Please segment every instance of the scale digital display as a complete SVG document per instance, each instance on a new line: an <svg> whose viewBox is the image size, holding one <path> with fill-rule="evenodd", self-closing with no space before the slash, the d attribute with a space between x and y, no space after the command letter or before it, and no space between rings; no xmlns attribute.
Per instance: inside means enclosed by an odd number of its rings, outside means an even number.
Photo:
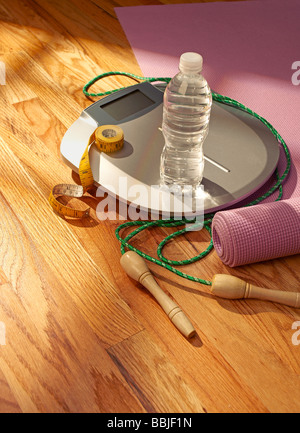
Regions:
<svg viewBox="0 0 300 433"><path fill-rule="evenodd" d="M84 110L84 112L98 123L98 125L108 124L120 124L124 122L129 122L142 116L148 115L163 103L163 92L159 90L149 83L145 82L122 89L96 102Z"/></svg>
<svg viewBox="0 0 300 433"><path fill-rule="evenodd" d="M119 121L155 104L155 102L139 90L136 90L128 94L115 100L102 105L101 104L101 109L103 110L116 120Z"/></svg>

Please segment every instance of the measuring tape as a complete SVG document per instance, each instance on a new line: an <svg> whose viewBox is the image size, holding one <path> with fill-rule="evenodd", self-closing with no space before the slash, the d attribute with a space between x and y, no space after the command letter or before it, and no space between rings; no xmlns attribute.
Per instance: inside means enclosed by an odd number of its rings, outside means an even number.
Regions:
<svg viewBox="0 0 300 433"><path fill-rule="evenodd" d="M81 158L79 166L79 174L81 185L65 184L57 184L52 190L49 197L49 202L54 211L61 215L76 218L81 218L89 216L90 208L84 211L67 206L58 201L56 197L61 196L66 196L74 198L81 198L87 190L93 186L94 180L90 165L89 152L90 147L94 144L100 152L111 153L121 149L124 143L124 135L123 131L119 126L113 125L103 125L96 128L92 135L90 137L86 148Z"/></svg>

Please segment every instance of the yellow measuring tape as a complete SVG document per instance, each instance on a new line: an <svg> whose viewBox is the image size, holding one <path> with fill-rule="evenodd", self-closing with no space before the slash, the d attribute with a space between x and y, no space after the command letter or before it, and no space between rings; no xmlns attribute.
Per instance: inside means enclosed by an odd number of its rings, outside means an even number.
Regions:
<svg viewBox="0 0 300 433"><path fill-rule="evenodd" d="M87 190L93 186L94 180L90 165L89 152L90 147L94 144L100 152L111 153L121 149L124 143L124 135L123 131L119 126L113 125L102 125L96 129L90 137L86 148L81 158L79 166L79 174L81 185L59 184L53 187L49 197L49 202L52 208L60 215L76 218L88 217L90 209L84 211L67 206L58 201L56 197L61 196L66 196L76 198L81 198Z"/></svg>

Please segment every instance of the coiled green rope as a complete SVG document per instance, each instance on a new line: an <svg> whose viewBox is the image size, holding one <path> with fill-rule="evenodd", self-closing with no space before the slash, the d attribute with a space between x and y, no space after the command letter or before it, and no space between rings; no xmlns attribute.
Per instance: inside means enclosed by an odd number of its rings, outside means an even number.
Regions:
<svg viewBox="0 0 300 433"><path fill-rule="evenodd" d="M192 229L185 227L177 231L166 237L160 242L157 248L157 259L132 246L129 242L132 238L144 230L153 227L178 227L192 222L189 220L183 219L179 221L174 219L149 221L130 221L122 224L117 228L115 233L117 238L121 244L121 253L124 254L126 248L135 252L145 259L165 268L174 273L182 277L192 281L207 285L212 285L211 281L206 280L183 273L173 266L188 265L201 259L207 255L213 248L213 242L211 232L211 225L214 213L205 215L203 226L208 232L210 236L210 242L207 248L196 256L185 260L179 261L170 260L163 256L162 251L165 245L171 240L184 234ZM291 166L291 160L289 150L284 140L272 125L265 119L244 105L237 101L212 91L212 96L213 100L243 110L261 121L271 131L283 148L286 158L286 168L280 177L277 168L275 174L277 179L274 185L264 194L246 205L247 206L253 206L263 201L277 190L280 191L276 201L282 199L282 185L288 174ZM88 89L97 81L108 76L117 75L127 76L136 80L147 82L168 82L172 79L168 77L157 78L153 77L141 77L131 73L115 71L101 74L90 81L83 87L83 93L87 96L96 97L101 96L105 96L123 89L124 87L100 93L89 93ZM124 238L121 237L120 232L127 227L137 227L137 228Z"/></svg>

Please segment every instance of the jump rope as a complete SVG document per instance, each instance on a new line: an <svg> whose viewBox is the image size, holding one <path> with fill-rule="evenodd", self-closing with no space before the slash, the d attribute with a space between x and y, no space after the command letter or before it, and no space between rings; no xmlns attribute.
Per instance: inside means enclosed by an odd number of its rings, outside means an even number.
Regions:
<svg viewBox="0 0 300 433"><path fill-rule="evenodd" d="M165 245L170 241L182 235L191 230L191 228L186 226L164 238L159 244L157 248L157 253L158 259L147 254L132 245L130 241L142 231L154 227L180 227L180 226L193 223L193 221L185 219L179 220L170 219L166 220L144 221L131 221L123 223L116 229L115 234L121 245L121 250L122 256L127 249L133 251L143 258L160 266L186 279L206 285L211 286L213 282L208 280L186 274L173 266L189 265L203 258L214 248L211 229L212 220L215 213L205 214L204 221L200 222L210 235L210 242L206 249L193 257L182 261L171 260L165 257L162 252ZM280 177L277 167L275 171L276 181L272 187L265 193L259 197L244 206L253 206L260 203L268 197L278 190L278 196L275 201L281 200L283 191L282 185L290 170L291 164L291 159L289 150L284 140L274 127L264 118L249 108L237 101L228 97L212 91L212 99L217 102L234 107L246 112L261 121L272 133L276 138L283 149L286 159L286 165L283 173ZM128 77L141 82L163 82L168 83L172 79L168 77L162 77L158 78L152 77L143 77L127 72L112 71L100 74L87 83L83 89L83 93L88 97L104 97L127 87L122 87L104 92L96 93L91 93L87 91L94 83L106 77L119 75ZM137 227L131 233L123 238L120 233L128 227Z"/></svg>

